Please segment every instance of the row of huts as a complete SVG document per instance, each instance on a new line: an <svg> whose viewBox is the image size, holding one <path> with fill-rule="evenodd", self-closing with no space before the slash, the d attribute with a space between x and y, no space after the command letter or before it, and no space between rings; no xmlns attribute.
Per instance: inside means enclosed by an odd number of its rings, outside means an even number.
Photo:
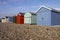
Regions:
<svg viewBox="0 0 60 40"><path fill-rule="evenodd" d="M6 16L4 19L3 17L1 22L4 23L11 23L12 22L18 24L36 24L36 14L31 12L23 13L20 12L15 16L10 17L12 16Z"/></svg>
<svg viewBox="0 0 60 40"><path fill-rule="evenodd" d="M19 24L33 24L40 25L47 26L60 25L60 11L55 9L44 6L42 6L35 12L37 13L30 12L24 13L20 13L20 12L15 16L12 17L6 16L6 19L2 18L2 22L5 22L4 20L6 20L6 22L14 22L14 23Z"/></svg>

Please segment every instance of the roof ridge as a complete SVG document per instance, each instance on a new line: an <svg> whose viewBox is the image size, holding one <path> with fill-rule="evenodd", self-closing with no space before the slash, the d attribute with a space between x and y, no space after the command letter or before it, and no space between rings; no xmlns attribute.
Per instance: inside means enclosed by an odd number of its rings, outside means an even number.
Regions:
<svg viewBox="0 0 60 40"><path fill-rule="evenodd" d="M48 7L49 6L41 5L39 9L34 13L36 13L43 7L47 9L52 11L59 12L60 14L60 11L56 9Z"/></svg>
<svg viewBox="0 0 60 40"><path fill-rule="evenodd" d="M51 10L53 9L49 7L44 5L41 5L41 7L44 7L50 10Z"/></svg>
<svg viewBox="0 0 60 40"><path fill-rule="evenodd" d="M39 9L40 10L41 7L47 8L47 9L51 10L53 9L49 7L44 5L42 5L37 9L36 13Z"/></svg>

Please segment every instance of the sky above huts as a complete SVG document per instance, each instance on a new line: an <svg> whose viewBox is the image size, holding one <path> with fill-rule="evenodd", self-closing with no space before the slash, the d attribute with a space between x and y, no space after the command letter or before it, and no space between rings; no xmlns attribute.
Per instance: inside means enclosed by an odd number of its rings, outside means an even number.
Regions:
<svg viewBox="0 0 60 40"><path fill-rule="evenodd" d="M52 8L59 9L60 9L60 0L0 0L0 17L7 16L7 15L10 16L16 15L19 11L22 12L35 12L41 5L45 5Z"/></svg>

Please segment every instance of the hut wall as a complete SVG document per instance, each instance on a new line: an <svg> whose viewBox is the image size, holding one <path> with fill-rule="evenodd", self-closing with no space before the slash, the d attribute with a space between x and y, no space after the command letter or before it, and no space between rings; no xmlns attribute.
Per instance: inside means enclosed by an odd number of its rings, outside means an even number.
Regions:
<svg viewBox="0 0 60 40"><path fill-rule="evenodd" d="M32 15L31 22L32 24L36 24L36 15Z"/></svg>
<svg viewBox="0 0 60 40"><path fill-rule="evenodd" d="M24 24L31 24L31 15L32 17L31 13L25 13L24 18Z"/></svg>
<svg viewBox="0 0 60 40"><path fill-rule="evenodd" d="M0 21L1 23L1 18Z"/></svg>
<svg viewBox="0 0 60 40"><path fill-rule="evenodd" d="M13 17L9 17L9 22L13 22Z"/></svg>
<svg viewBox="0 0 60 40"><path fill-rule="evenodd" d="M10 22L9 21L9 18L6 18L6 23Z"/></svg>
<svg viewBox="0 0 60 40"><path fill-rule="evenodd" d="M60 13L58 12L51 12L51 25L60 25Z"/></svg>
<svg viewBox="0 0 60 40"><path fill-rule="evenodd" d="M20 19L20 24L24 24L24 16L21 16Z"/></svg>
<svg viewBox="0 0 60 40"><path fill-rule="evenodd" d="M51 26L51 10L49 10L46 8L42 7L42 9L41 7L39 11L38 9L37 16L37 25L47 26Z"/></svg>
<svg viewBox="0 0 60 40"><path fill-rule="evenodd" d="M16 23L16 16L13 16L13 23Z"/></svg>
<svg viewBox="0 0 60 40"><path fill-rule="evenodd" d="M22 16L18 15L17 17L16 15L16 23L19 24L24 24L24 16Z"/></svg>
<svg viewBox="0 0 60 40"><path fill-rule="evenodd" d="M18 16L20 15L16 16L16 23L19 24L20 24L20 16Z"/></svg>
<svg viewBox="0 0 60 40"><path fill-rule="evenodd" d="M5 23L6 22L5 18L2 18L2 23Z"/></svg>

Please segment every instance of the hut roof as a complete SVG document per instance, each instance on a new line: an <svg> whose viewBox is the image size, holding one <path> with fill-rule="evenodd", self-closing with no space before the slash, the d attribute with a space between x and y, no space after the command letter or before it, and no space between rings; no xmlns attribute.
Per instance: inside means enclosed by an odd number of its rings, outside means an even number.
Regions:
<svg viewBox="0 0 60 40"><path fill-rule="evenodd" d="M6 18L1 18L4 19Z"/></svg>
<svg viewBox="0 0 60 40"><path fill-rule="evenodd" d="M23 16L24 16L24 13L19 13Z"/></svg>
<svg viewBox="0 0 60 40"><path fill-rule="evenodd" d="M35 12L37 13L41 8L45 8L54 12L60 13L60 11L49 7L42 5L44 6L42 6Z"/></svg>
<svg viewBox="0 0 60 40"><path fill-rule="evenodd" d="M11 17L13 16L4 16L7 18Z"/></svg>
<svg viewBox="0 0 60 40"><path fill-rule="evenodd" d="M24 16L25 13L20 12L17 14L21 14L19 15Z"/></svg>
<svg viewBox="0 0 60 40"><path fill-rule="evenodd" d="M36 15L36 14L32 12L28 12L32 14L32 15Z"/></svg>

